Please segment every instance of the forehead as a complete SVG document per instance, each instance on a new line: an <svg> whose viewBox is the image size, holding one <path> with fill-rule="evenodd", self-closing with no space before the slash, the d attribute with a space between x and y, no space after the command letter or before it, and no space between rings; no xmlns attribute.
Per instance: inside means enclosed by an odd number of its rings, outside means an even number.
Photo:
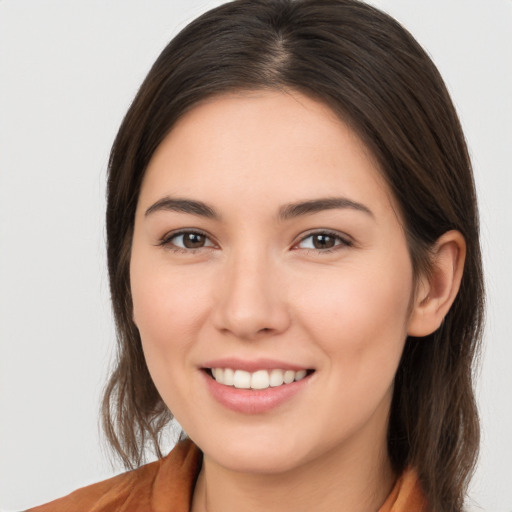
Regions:
<svg viewBox="0 0 512 512"><path fill-rule="evenodd" d="M345 123L325 104L297 92L256 91L227 94L211 98L192 109L179 120L154 153L146 172L141 193L141 202L157 201L160 195L193 195L197 198L208 202L214 197L229 200L245 196L246 205L264 198L266 203L300 201L314 196L325 197L342 194L361 202L373 201L384 207L391 207L392 197L373 155L353 130Z"/></svg>

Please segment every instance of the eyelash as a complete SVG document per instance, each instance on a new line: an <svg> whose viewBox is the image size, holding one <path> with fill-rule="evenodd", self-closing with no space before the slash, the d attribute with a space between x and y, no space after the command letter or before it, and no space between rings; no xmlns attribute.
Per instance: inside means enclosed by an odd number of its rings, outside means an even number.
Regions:
<svg viewBox="0 0 512 512"><path fill-rule="evenodd" d="M201 250L214 248L215 244L211 241L211 237L203 231L190 229L168 233L156 244L177 253L193 254ZM333 247L324 249L310 248L304 248L308 253L323 254L328 254L344 248L353 246L352 241L342 236L337 232L326 230L319 230L310 232L303 236L292 248L295 248L309 238L320 235L333 238L337 242ZM188 234L203 236L210 241L212 245L195 248L184 248L176 246L172 241L173 239Z"/></svg>
<svg viewBox="0 0 512 512"><path fill-rule="evenodd" d="M353 245L352 241L338 233L338 232L326 230L316 230L308 233L300 239L298 243L293 246L296 247L303 242L309 238L316 236L321 235L333 238L337 242L333 247L324 249L319 249L315 248L309 249L303 249L308 251L308 253L312 252L316 254L328 254Z"/></svg>
<svg viewBox="0 0 512 512"><path fill-rule="evenodd" d="M157 245L165 248L177 253L193 254L201 250L214 248L215 244L211 241L211 237L207 233L200 230L189 229L172 232L167 234L159 241ZM204 237L212 243L212 246L207 246L195 248L184 248L176 246L171 240L178 238L177 237L189 234L198 235Z"/></svg>

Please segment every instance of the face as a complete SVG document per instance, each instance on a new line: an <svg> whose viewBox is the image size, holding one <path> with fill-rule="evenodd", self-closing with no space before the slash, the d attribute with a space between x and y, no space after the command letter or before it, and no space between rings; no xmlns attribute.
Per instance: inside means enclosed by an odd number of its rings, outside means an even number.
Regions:
<svg viewBox="0 0 512 512"><path fill-rule="evenodd" d="M354 459L377 445L385 449L388 416L395 374L407 334L413 291L412 269L404 232L391 196L372 157L359 138L324 105L298 93L256 92L216 97L185 114L155 152L144 178L137 207L130 268L135 322L140 332L148 368L161 396L189 436L201 447L207 459L232 470L263 473L286 471L333 455Z"/></svg>

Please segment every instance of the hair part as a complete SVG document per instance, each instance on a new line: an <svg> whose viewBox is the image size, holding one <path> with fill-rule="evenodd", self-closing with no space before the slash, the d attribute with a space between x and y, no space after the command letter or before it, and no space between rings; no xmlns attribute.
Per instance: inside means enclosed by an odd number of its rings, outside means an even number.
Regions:
<svg viewBox="0 0 512 512"><path fill-rule="evenodd" d="M160 434L172 417L151 380L143 355L140 336L133 322L129 274L130 253L136 207L143 176L153 153L181 116L205 99L228 92L263 89L295 90L326 104L357 133L375 157L400 209L415 276L428 274L431 265L430 250L441 235L452 228L461 232L467 244L465 268L458 296L439 330L423 339L408 337L396 377L388 434L388 452L397 473L409 465L416 468L433 511L460 511L478 453L479 424L473 389L473 371L482 333L484 296L477 205L470 160L458 117L439 72L415 39L393 18L358 0L239 0L214 8L191 23L171 41L155 62L125 117L113 145L109 163L107 217L107 250L112 302L118 337L118 358L104 395L102 414L107 439L128 468L143 463L145 446L152 446L160 458Z"/></svg>

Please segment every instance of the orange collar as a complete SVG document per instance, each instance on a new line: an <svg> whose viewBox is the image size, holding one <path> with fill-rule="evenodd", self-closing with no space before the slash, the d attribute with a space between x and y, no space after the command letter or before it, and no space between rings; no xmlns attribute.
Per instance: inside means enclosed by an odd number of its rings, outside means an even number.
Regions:
<svg viewBox="0 0 512 512"><path fill-rule="evenodd" d="M378 512L428 512L428 507L427 500L421 488L417 473L414 469L409 468L400 476L390 494L383 505Z"/></svg>
<svg viewBox="0 0 512 512"><path fill-rule="evenodd" d="M65 497L26 512L68 512L72 510L85 510L92 512L167 512L171 503L173 512L189 512L195 485L202 463L202 452L189 440L183 440L165 458L112 478L80 489ZM421 489L416 471L408 469L400 477L383 505L378 512L428 512L427 501Z"/></svg>

